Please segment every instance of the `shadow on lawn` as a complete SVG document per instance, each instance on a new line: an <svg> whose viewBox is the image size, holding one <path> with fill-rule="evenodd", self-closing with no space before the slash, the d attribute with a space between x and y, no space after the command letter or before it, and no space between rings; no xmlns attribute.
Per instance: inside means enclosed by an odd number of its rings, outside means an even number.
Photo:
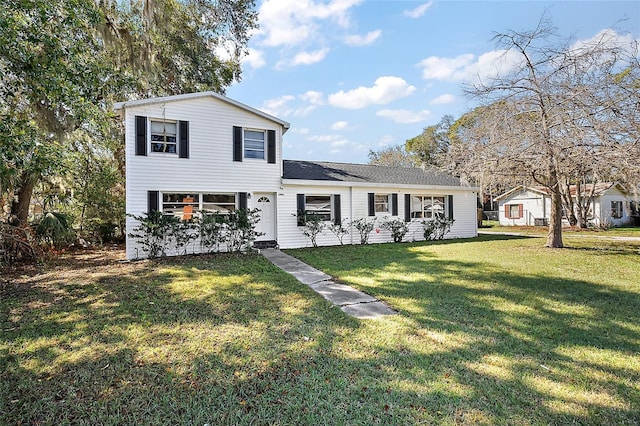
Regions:
<svg viewBox="0 0 640 426"><path fill-rule="evenodd" d="M410 243L401 252L377 246L376 269L393 268L401 278L423 272L433 280L421 282L377 277L379 286L366 289L383 299L411 301L401 315L376 322L354 320L260 257L196 257L135 264L91 263L86 269L39 275L3 285L0 318L0 421L9 424L136 424L267 424L556 423L634 423L639 417L632 410L638 400L638 369L627 364L609 365L600 357L620 352L637 356L638 328L638 295L581 281L509 273L486 264L443 260L433 253L414 253ZM349 259L355 274L372 261L370 247L324 249L328 255ZM601 354L595 357L573 355L568 349L581 346ZM570 388L566 396L557 394L556 384ZM590 308L582 315L573 313L581 306ZM611 398L599 401L600 394Z"/></svg>
<svg viewBox="0 0 640 426"><path fill-rule="evenodd" d="M358 327L358 322L341 314L309 290L302 291L296 281L259 256L203 256L189 260L179 259L127 264L104 263L89 259L83 267L63 268L2 283L0 287L0 424L75 424L79 423L116 424L219 424L254 423L247 415L255 404L246 402L266 393L287 400L286 394L275 388L279 382L288 383L307 371L319 345L330 347L337 329L349 330ZM278 407L277 397L266 406Z"/></svg>
<svg viewBox="0 0 640 426"><path fill-rule="evenodd" d="M404 249L389 245L353 248L346 252L341 248L331 249L326 259L350 256L351 265L332 268L339 277L371 277L371 285L343 280L389 303L414 324L407 343L401 347L378 346L377 357L380 364L394 364L403 381L414 383L450 383L453 391L414 396L426 406L437 409L430 399L435 398L454 411L477 417L479 421L513 423L595 423L636 424L640 419L637 408L640 401L640 366L638 362L640 311L640 293L585 280L569 279L535 273L515 273L490 263L444 259L432 251L414 251L426 243L406 244ZM484 236L485 241L513 240L513 236ZM439 241L428 245L462 244L460 241ZM623 251L622 256L633 255L633 245Z"/></svg>

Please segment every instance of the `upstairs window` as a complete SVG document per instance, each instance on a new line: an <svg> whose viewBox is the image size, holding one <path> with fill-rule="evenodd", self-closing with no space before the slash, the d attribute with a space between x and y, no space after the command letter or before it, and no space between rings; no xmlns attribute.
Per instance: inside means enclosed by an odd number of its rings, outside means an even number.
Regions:
<svg viewBox="0 0 640 426"><path fill-rule="evenodd" d="M150 122L151 126L151 152L177 154L177 122L171 121L156 120L152 119Z"/></svg>
<svg viewBox="0 0 640 426"><path fill-rule="evenodd" d="M263 131L244 129L243 133L244 143L244 158L257 159L265 159L265 132Z"/></svg>

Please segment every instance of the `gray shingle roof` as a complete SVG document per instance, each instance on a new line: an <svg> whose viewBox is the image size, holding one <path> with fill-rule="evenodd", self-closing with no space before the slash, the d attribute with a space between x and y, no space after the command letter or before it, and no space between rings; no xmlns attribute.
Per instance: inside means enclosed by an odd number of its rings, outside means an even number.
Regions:
<svg viewBox="0 0 640 426"><path fill-rule="evenodd" d="M396 167L343 163L284 160L283 165L283 179L296 179L330 181L381 183L386 184L401 184L443 186L461 186L460 180L448 174L431 169Z"/></svg>

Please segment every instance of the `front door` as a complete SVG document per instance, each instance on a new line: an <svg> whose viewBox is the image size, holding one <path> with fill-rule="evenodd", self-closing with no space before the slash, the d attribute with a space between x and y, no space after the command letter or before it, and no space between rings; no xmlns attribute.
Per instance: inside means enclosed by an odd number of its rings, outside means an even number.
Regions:
<svg viewBox="0 0 640 426"><path fill-rule="evenodd" d="M253 193L256 200L255 207L261 211L259 212L260 220L255 228L259 232L264 234L257 238L258 241L276 241L276 210L275 195L271 193Z"/></svg>

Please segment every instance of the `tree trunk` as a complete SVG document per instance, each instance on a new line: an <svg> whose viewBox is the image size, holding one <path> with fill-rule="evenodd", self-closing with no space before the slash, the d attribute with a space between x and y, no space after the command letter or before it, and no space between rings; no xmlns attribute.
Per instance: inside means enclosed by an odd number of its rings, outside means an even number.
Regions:
<svg viewBox="0 0 640 426"><path fill-rule="evenodd" d="M564 247L562 237L562 198L557 186L552 190L551 197L551 211L548 237L545 246L553 248L560 248Z"/></svg>
<svg viewBox="0 0 640 426"><path fill-rule="evenodd" d="M11 224L15 226L24 226L28 224L29 209L33 190L37 181L37 176L31 175L25 173L20 180L22 184L15 193L15 197L11 206Z"/></svg>

